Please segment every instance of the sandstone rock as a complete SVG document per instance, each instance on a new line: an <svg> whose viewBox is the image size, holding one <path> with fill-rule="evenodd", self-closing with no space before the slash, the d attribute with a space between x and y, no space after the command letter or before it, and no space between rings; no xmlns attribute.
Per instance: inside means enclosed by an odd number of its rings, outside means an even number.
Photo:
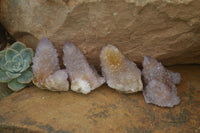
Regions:
<svg viewBox="0 0 200 133"><path fill-rule="evenodd" d="M149 55L163 61L162 62L166 65L190 63L200 63L199 57L200 53L200 0L121 0L115 1L107 0L52 0L48 1L40 0L29 1L19 0L15 1L11 0L0 0L0 21L16 39L23 42L32 48L35 48L39 40L42 36L46 36L48 38L54 43L60 54L62 53L63 44L68 41L78 45L92 64L99 66L99 55L101 47L107 44L112 44L117 46L122 52L127 57L131 60L141 63L144 55Z"/></svg>
<svg viewBox="0 0 200 133"><path fill-rule="evenodd" d="M87 95L71 92L73 91L63 92L52 92L39 89L35 87L27 88L8 97L0 101L0 132L3 133L74 133L196 133L200 132L199 126L200 124L200 98L199 100L200 94L199 92L200 88L200 65L186 66L181 65L181 66L170 67L171 70L181 73L182 77L182 81L180 85L178 85L178 93L181 98L181 103L173 108L160 108L160 107L145 103L144 98L141 92L129 95L116 92L105 85L93 91Z"/></svg>

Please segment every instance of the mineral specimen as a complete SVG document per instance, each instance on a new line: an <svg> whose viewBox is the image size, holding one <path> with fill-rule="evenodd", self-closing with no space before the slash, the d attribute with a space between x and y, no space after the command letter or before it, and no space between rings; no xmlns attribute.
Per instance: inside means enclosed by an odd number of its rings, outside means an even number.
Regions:
<svg viewBox="0 0 200 133"><path fill-rule="evenodd" d="M53 73L55 74L50 75L46 80L46 87L51 89L53 91L57 91L59 88L59 91L67 91L69 87L68 80L67 81L68 76L67 71L64 69L60 70L57 71Z"/></svg>
<svg viewBox="0 0 200 133"><path fill-rule="evenodd" d="M63 61L68 71L69 76L71 81L71 88L73 91L80 92L86 94L98 87L102 85L105 81L105 79L104 78L99 76L94 68L89 65L86 59L81 51L73 44L69 42L67 42L64 46L63 50L64 54Z"/></svg>
<svg viewBox="0 0 200 133"><path fill-rule="evenodd" d="M32 68L34 76L34 78L33 83L40 88L45 89L47 89L53 91L67 91L69 87L69 84L67 79L68 77L67 71L65 70L60 70L58 55L56 50L53 45L47 38L43 37L40 41L37 47L35 55L33 59L33 63Z"/></svg>
<svg viewBox="0 0 200 133"><path fill-rule="evenodd" d="M163 107L172 107L175 105L179 104L180 100L178 96L177 95L177 89L175 85L180 83L181 77L179 73L173 73L172 71L168 70L159 62L155 59L149 56L145 56L144 58L143 65L143 69L142 74L144 78L144 81L146 85L144 89L143 93L146 103L150 103Z"/></svg>
<svg viewBox="0 0 200 133"><path fill-rule="evenodd" d="M102 69L102 72L105 77L107 83L109 87L116 89L118 91L126 93L131 93L139 91L142 91L143 87L143 85L141 79L141 72L137 67L135 63L125 58L119 50L114 46L109 44L102 49L100 56L101 65Z"/></svg>

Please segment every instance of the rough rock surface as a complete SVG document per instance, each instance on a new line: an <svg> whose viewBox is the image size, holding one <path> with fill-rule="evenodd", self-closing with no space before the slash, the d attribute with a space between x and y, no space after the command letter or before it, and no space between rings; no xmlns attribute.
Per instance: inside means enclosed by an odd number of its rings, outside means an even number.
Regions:
<svg viewBox="0 0 200 133"><path fill-rule="evenodd" d="M37 47L35 55L33 58L33 63L32 68L34 77L33 82L35 85L42 89L47 89L53 91L68 91L69 87L69 84L67 79L68 77L67 71L66 69L60 70L57 51L54 47L53 45L47 38L43 37L40 41Z"/></svg>
<svg viewBox="0 0 200 133"><path fill-rule="evenodd" d="M86 94L97 88L102 85L105 81L104 77L99 76L95 68L90 66L87 61L85 57L78 47L77 47L73 44L69 42L66 42L63 49L64 54L63 59L64 65L65 65L69 75L71 83L71 90L85 94Z"/></svg>
<svg viewBox="0 0 200 133"><path fill-rule="evenodd" d="M182 81L180 85L178 85L178 93L181 98L181 103L173 108L163 108L145 103L144 98L141 92L129 95L120 93L118 93L105 85L93 91L89 95L84 95L70 91L61 93L42 90L35 87L27 88L8 97L0 101L0 132L3 133L200 133L200 103L200 65L186 66L181 65L179 66L171 67L168 69L181 73L182 77Z"/></svg>
<svg viewBox="0 0 200 133"><path fill-rule="evenodd" d="M143 90L143 84L141 78L141 73L140 69L138 69L135 63L127 59L117 48L112 45L109 44L109 45L103 47L101 51L100 58L102 70L102 74L103 74L109 87L116 89L118 91L125 93L131 93L141 91Z"/></svg>
<svg viewBox="0 0 200 133"><path fill-rule="evenodd" d="M16 39L23 42L30 47L35 48L39 40L42 36L46 36L48 38L54 43L60 55L62 52L63 44L67 41L73 42L75 44L81 49L92 64L99 66L99 55L101 47L107 44L114 44L121 50L123 54L131 60L141 63L144 55L149 55L163 61L162 62L166 65L189 63L200 63L199 57L200 53L200 0L116 0L118 1L110 0L51 0L47 1L41 0L28 1L24 0L0 0L0 21Z"/></svg>
<svg viewBox="0 0 200 133"><path fill-rule="evenodd" d="M179 84L181 80L181 77L179 73L175 73L171 71L166 69L162 64L155 59L149 56L145 56L144 59L143 63L143 67L142 74L144 78L145 85L143 93L145 100L148 103L152 103L162 107L172 107L175 105L179 104L180 100L178 96L177 95L177 89L175 85L175 84Z"/></svg>

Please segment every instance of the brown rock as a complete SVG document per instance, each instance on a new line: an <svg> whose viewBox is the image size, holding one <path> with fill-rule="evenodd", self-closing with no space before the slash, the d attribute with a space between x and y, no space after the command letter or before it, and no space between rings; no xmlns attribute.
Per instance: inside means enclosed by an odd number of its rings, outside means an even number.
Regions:
<svg viewBox="0 0 200 133"><path fill-rule="evenodd" d="M18 133L36 132L47 133L110 133L148 133L164 133L193 133L200 132L200 103L200 92L199 94L200 86L200 67L196 65L197 66L182 66L170 67L170 70L181 72L182 77L182 81L180 85L178 85L178 94L181 100L181 103L173 108L163 108L150 104L145 103L142 93L130 94L130 95L118 93L112 89L105 86L103 86L86 95L75 93L71 91L59 93L60 92L52 92L38 89L34 87L25 89L19 92L13 94L0 101L0 132L3 133L11 132Z"/></svg>
<svg viewBox="0 0 200 133"><path fill-rule="evenodd" d="M15 38L25 43L30 47L35 48L40 39L45 36L53 42L61 55L63 46L66 41L70 41L77 45L82 50L89 60L89 62L99 66L99 56L100 50L104 45L109 44L116 45L125 56L134 61L141 63L144 55L149 55L160 60L166 65L190 63L200 63L199 57L200 53L200 0L139 0L120 0L116 1L110 0L47 0L49 1L39 0L29 1L19 0L15 1L11 0L0 0L0 7L1 11L0 16L0 21Z"/></svg>

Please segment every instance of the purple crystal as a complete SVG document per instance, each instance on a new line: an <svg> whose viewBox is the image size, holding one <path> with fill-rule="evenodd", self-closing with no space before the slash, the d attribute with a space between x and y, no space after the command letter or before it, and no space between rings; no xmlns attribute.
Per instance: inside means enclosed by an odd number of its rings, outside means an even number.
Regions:
<svg viewBox="0 0 200 133"><path fill-rule="evenodd" d="M96 88L97 88L102 85L105 81L105 79L99 75L95 69L89 65L85 57L79 48L78 48L73 44L69 42L67 42L64 46L63 50L64 54L63 59L64 64L66 67L68 71L71 82L71 90L85 94L87 94Z"/></svg>
<svg viewBox="0 0 200 133"><path fill-rule="evenodd" d="M59 62L58 57L57 51L54 47L53 45L47 38L43 37L40 41L36 49L36 52L34 57L33 60L32 71L33 69L34 78L33 83L37 86L42 89L47 89L53 91L68 91L69 87L69 84L67 79L68 77L67 71L64 69L65 70L60 70Z"/></svg>
<svg viewBox="0 0 200 133"><path fill-rule="evenodd" d="M120 52L118 48L114 46L109 44L109 45L104 46L101 51L100 58L101 62L102 72L105 77L108 86L118 91L125 93L132 93L136 92L141 91L143 90L143 86L141 78L141 73L140 69L138 69L135 63L129 60Z"/></svg>
<svg viewBox="0 0 200 133"><path fill-rule="evenodd" d="M180 100L178 96L177 95L177 89L175 85L180 83L181 77L179 73L175 73L171 71L166 69L162 64L155 59L149 56L145 56L144 58L143 65L143 69L142 74L144 79L145 87L143 91L143 93L146 103L150 103L155 104L162 107L172 107L175 105L179 104Z"/></svg>

